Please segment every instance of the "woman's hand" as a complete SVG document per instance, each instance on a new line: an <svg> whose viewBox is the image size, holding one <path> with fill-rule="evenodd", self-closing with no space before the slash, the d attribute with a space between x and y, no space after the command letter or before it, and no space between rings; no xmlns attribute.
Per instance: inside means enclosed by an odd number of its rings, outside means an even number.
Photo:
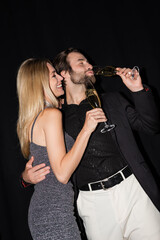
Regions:
<svg viewBox="0 0 160 240"><path fill-rule="evenodd" d="M83 128L86 129L84 130L90 133L92 133L96 128L98 124L98 123L107 121L107 119L102 109L100 108L95 108L87 112L86 113L86 117L85 121L84 126Z"/></svg>

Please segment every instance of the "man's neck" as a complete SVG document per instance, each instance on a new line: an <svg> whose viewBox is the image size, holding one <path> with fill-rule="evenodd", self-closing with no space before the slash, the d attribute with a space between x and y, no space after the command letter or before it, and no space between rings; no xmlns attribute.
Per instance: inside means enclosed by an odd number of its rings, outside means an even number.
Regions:
<svg viewBox="0 0 160 240"><path fill-rule="evenodd" d="M86 99L85 90L85 86L83 85L77 84L76 86L75 84L73 88L67 88L66 86L66 98L67 104L75 104L79 105L82 100Z"/></svg>

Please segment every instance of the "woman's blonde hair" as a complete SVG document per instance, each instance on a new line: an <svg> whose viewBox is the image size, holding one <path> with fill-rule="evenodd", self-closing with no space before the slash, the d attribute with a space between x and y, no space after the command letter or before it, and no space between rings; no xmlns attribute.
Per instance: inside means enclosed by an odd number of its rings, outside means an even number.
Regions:
<svg viewBox="0 0 160 240"><path fill-rule="evenodd" d="M52 107L58 107L58 103L57 99L52 91L50 87L49 80L49 70L46 63L52 64L48 59L36 59L32 58L28 59L22 63L18 71L17 80L17 89L19 104L19 113L17 125L17 132L20 143L22 153L25 158L28 158L30 152L29 149L29 132L30 126L33 121L39 112L43 110L45 106L44 101L44 93L49 97L50 101Z"/></svg>

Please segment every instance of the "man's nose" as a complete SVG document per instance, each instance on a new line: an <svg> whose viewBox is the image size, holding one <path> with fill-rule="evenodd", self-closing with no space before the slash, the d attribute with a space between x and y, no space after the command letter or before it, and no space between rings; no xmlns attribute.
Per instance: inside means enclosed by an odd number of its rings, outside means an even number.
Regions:
<svg viewBox="0 0 160 240"><path fill-rule="evenodd" d="M93 67L89 62L88 65L88 69L93 69Z"/></svg>

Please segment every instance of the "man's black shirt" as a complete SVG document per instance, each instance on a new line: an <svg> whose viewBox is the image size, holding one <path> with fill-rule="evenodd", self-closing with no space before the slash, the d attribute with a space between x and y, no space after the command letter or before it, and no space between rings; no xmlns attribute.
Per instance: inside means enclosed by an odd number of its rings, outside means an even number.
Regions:
<svg viewBox="0 0 160 240"><path fill-rule="evenodd" d="M122 156L118 147L112 138L112 137L110 132L102 133L99 131L104 127L104 123L100 123L92 134L89 140L87 147L80 163L76 171L76 179L78 188L80 188L84 185L88 183L97 181L108 177L112 175L127 165L123 157ZM75 140L77 136L82 128L85 120L86 112L92 109L86 98L79 105L73 104L68 105L64 103L63 110L64 128L67 133Z"/></svg>

